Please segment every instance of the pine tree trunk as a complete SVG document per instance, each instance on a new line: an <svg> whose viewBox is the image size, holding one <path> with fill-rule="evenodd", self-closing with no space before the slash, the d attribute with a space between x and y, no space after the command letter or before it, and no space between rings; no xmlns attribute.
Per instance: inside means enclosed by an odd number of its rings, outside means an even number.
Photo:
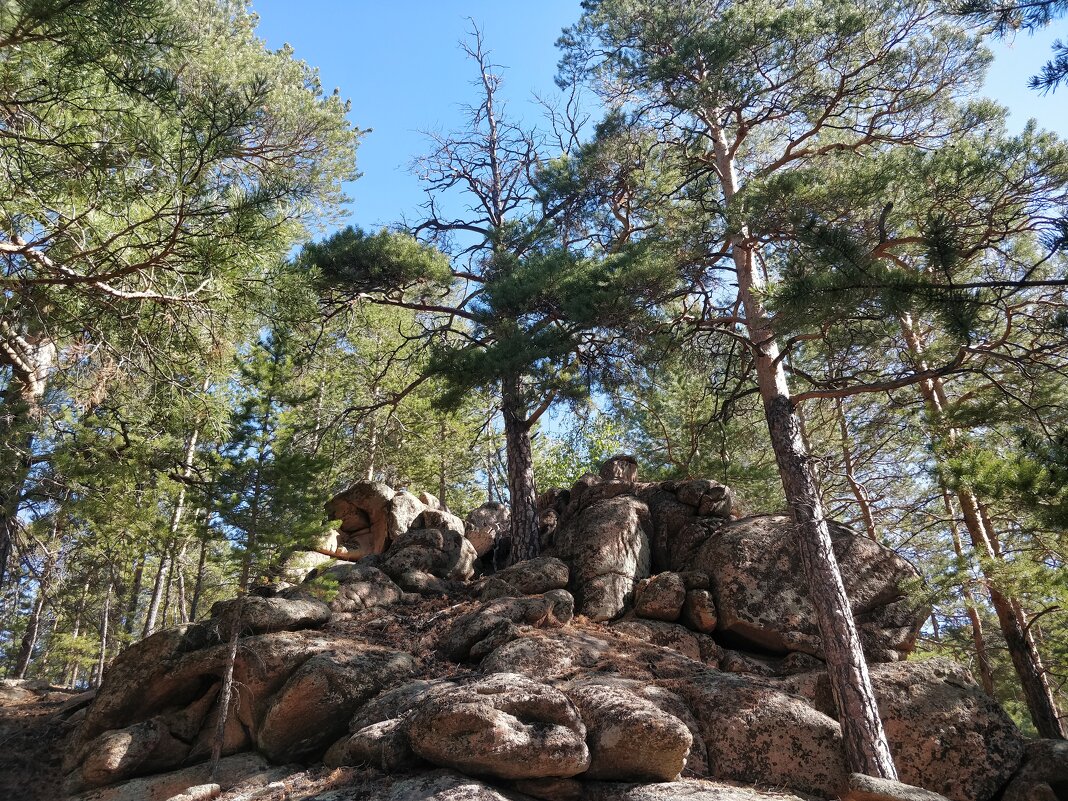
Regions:
<svg viewBox="0 0 1068 801"><path fill-rule="evenodd" d="M1055 698L1049 683L1047 673L1018 601L1005 595L996 585L996 571L992 569L1001 557L995 532L984 519L980 501L970 489L962 488L955 492L966 530L976 552L987 590L1023 693L1034 725L1040 736L1049 739L1066 739L1065 725L1061 722ZM941 379L936 378L919 384L932 426L932 441L936 436L933 429L948 402ZM918 369L926 369L924 346L910 316L904 314L900 319L900 328ZM957 443L959 433L950 427L942 433L951 448Z"/></svg>
<svg viewBox="0 0 1068 801"><path fill-rule="evenodd" d="M47 561L39 582L36 598L27 625L27 629L23 637L16 663L15 672L15 679L25 679L39 635L42 616L50 584L53 562L50 557L46 557Z"/></svg>
<svg viewBox="0 0 1068 801"><path fill-rule="evenodd" d="M447 466L446 462L444 444L447 433L447 430L444 416L442 415L439 426L439 437L442 447L439 455L438 488L438 499L443 509L448 509L447 499Z"/></svg>
<svg viewBox="0 0 1068 801"><path fill-rule="evenodd" d="M160 561L154 582L152 594L147 612L144 626L142 632L142 639L150 636L155 630L161 602L163 595L165 580L169 567L169 552L165 550L160 553Z"/></svg>
<svg viewBox="0 0 1068 801"><path fill-rule="evenodd" d="M5 585L19 528L18 514L19 506L31 468L30 457L33 445L32 406L26 395L26 389L17 379L12 378L5 389L0 406L0 589Z"/></svg>
<svg viewBox="0 0 1068 801"><path fill-rule="evenodd" d="M962 591L972 631L972 636L981 682L985 692L991 697L995 697L995 689L992 666L986 644L982 621L979 615L976 603L970 587L965 586ZM954 552L958 559L964 560L964 553L951 494L943 482L941 490L953 544Z"/></svg>
<svg viewBox="0 0 1068 801"><path fill-rule="evenodd" d="M179 488L168 530L168 540L164 549L161 553L159 570L157 574L142 636L147 637L155 630L161 602L164 596L164 584L166 580L167 600L169 603L171 551L177 539L185 508L186 486L184 482L179 484ZM187 479L192 475L192 469L200 428L198 424L189 435L184 453L181 476Z"/></svg>
<svg viewBox="0 0 1068 801"><path fill-rule="evenodd" d="M508 560L508 565L537 557L540 552L540 540L537 511L537 495L534 481L533 460L530 433L521 396L518 377L512 376L502 380L502 414L504 422L511 515L510 529L511 537L511 548Z"/></svg>
<svg viewBox="0 0 1068 801"><path fill-rule="evenodd" d="M1022 688L1033 724L1041 737L1048 739L1066 739L1066 734L1047 675L1035 642L1028 629L1018 602L1002 593L996 585L990 567L998 558L987 530L982 520L978 502L970 491L962 490L957 493L967 530L974 546L980 555L980 567L986 579L987 590L1005 640L1008 651Z"/></svg>
<svg viewBox="0 0 1068 801"><path fill-rule="evenodd" d="M134 573L130 595L127 604L124 616L124 629L127 634L132 634L135 627L139 597L142 587L144 569L147 561L147 556L143 554L137 562Z"/></svg>
<svg viewBox="0 0 1068 801"><path fill-rule="evenodd" d="M98 661L92 684L95 688L101 685L106 664L106 660L108 644L110 604L113 584L109 583L106 592L100 618L100 643Z"/></svg>
<svg viewBox="0 0 1068 801"><path fill-rule="evenodd" d="M882 723L850 604L838 566L813 471L810 454L804 445L800 423L794 410L780 353L767 312L759 298L765 282L754 261L754 253L744 226L730 241L749 337L753 344L758 386L783 487L798 539L800 554L823 645L832 692L837 705L848 769L878 778L897 780L896 770ZM713 129L713 146L725 202L729 203L738 189L736 169L722 129Z"/></svg>
<svg viewBox="0 0 1068 801"><path fill-rule="evenodd" d="M89 587L89 583L87 581L83 586L75 616L72 628L72 641L77 641L80 636L80 631L85 609ZM65 668L64 675L69 677L66 682L67 686L76 686L79 670L79 665L76 659L72 659Z"/></svg>
<svg viewBox="0 0 1068 801"><path fill-rule="evenodd" d="M225 731L229 713L233 682L233 675L242 623L244 607L244 594L233 607L233 618L231 622L230 645L224 666L218 702L219 712L212 747L210 762L210 779L215 780L225 738Z"/></svg>
<svg viewBox="0 0 1068 801"><path fill-rule="evenodd" d="M835 399L835 410L839 427L845 475L861 512L862 517L868 537L874 541L878 542L878 535L870 500L864 487L856 477L855 472L855 461L851 446L847 422L841 400Z"/></svg>
<svg viewBox="0 0 1068 801"><path fill-rule="evenodd" d="M196 618L203 589L203 584L206 570L207 556L207 531L205 530L202 534L201 538L195 583L192 597L190 605L190 613L189 618L192 622Z"/></svg>

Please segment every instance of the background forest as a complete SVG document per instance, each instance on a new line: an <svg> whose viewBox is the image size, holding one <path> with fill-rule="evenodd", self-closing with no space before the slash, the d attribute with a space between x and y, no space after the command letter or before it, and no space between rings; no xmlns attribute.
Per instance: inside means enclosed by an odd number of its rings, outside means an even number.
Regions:
<svg viewBox="0 0 1068 801"><path fill-rule="evenodd" d="M644 480L707 476L732 486L745 513L780 513L787 505L760 383L775 372L786 378L823 509L913 562L924 578L911 592L932 609L920 651L957 658L1030 730L1036 711L1023 674L1042 675L1056 708L1068 708L1068 286L1068 144L1034 125L1010 134L1004 110L978 93L991 38L1054 20L1063 3L1030 3L1023 8L914 2L720 3L586 2L560 40L559 97L546 98L540 122L510 118L499 66L476 28L465 42L474 84L456 88L467 115L460 129L433 134L412 165L426 193L421 212L378 232L344 227L342 183L355 179L360 116L289 49L267 50L248 4L213 0L0 0L0 663L6 676L94 686L119 650L158 629L205 616L213 602L284 574L287 557L328 530L322 503L360 477L431 492L460 515L489 500L513 503L513 520L532 519L535 493L569 484L615 452L635 453ZM1051 104L1067 64L1062 46L1035 82Z"/></svg>

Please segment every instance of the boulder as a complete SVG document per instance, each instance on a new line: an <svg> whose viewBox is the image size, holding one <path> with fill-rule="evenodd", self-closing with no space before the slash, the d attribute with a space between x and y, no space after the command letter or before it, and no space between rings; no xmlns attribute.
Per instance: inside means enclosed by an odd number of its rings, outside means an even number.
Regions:
<svg viewBox="0 0 1068 801"><path fill-rule="evenodd" d="M680 484L675 493L678 500L696 510L697 515L701 517L716 517L727 519L731 517L733 501L731 490L726 486L710 479L694 479Z"/></svg>
<svg viewBox="0 0 1068 801"><path fill-rule="evenodd" d="M405 573L415 571L429 574L438 578L453 580L468 580L473 574L476 555L473 546L462 534L451 530L439 529L411 529L397 538L390 546L381 563L380 568L395 580Z"/></svg>
<svg viewBox="0 0 1068 801"><path fill-rule="evenodd" d="M643 618L670 622L678 619L687 596L686 586L680 574L665 571L638 584L635 595L634 608L635 614Z"/></svg>
<svg viewBox="0 0 1068 801"><path fill-rule="evenodd" d="M760 786L780 787L799 792L835 797L847 774L838 722L812 707L805 699L788 693L765 681L717 671L705 671L695 676L665 684L684 698L698 721L707 751L710 777Z"/></svg>
<svg viewBox="0 0 1068 801"><path fill-rule="evenodd" d="M795 650L822 657L818 627L804 576L797 541L791 522L781 515L743 518L720 526L698 548L692 565L710 574L718 618L717 630L748 646L781 654ZM869 661L882 662L902 659L913 649L924 614L916 612L904 594L904 585L918 576L910 564L888 549L833 522L829 525L839 566Z"/></svg>
<svg viewBox="0 0 1068 801"><path fill-rule="evenodd" d="M112 784L139 774L155 772L179 766L189 753L189 744L176 739L161 721L153 719L118 730L105 732L84 745L79 756L80 770L68 777L67 789L72 792Z"/></svg>
<svg viewBox="0 0 1068 801"><path fill-rule="evenodd" d="M365 543L361 543L369 553L380 553L384 551L388 536L388 524L389 504L396 493L392 488L382 482L370 481L358 481L326 503L325 508L328 519L340 521L340 531L344 534L353 534L366 531Z"/></svg>
<svg viewBox="0 0 1068 801"><path fill-rule="evenodd" d="M533 595L566 588L569 580L569 571L565 562L553 557L543 556L515 564L497 572L480 586L481 597L500 597L504 595Z"/></svg>
<svg viewBox="0 0 1068 801"><path fill-rule="evenodd" d="M466 529L465 523L457 516L447 511L432 509L428 509L416 519L415 524L417 528L434 529L445 529L455 533L461 537L465 537Z"/></svg>
<svg viewBox="0 0 1068 801"><path fill-rule="evenodd" d="M403 780L393 785L388 794L382 797L383 801L514 801L514 796L508 795L475 779L449 771L436 771Z"/></svg>
<svg viewBox="0 0 1068 801"><path fill-rule="evenodd" d="M475 548L477 554L480 558L491 551L498 537L508 532L510 524L510 509L508 505L498 502L488 502L476 508L469 513L465 523L465 534Z"/></svg>
<svg viewBox="0 0 1068 801"><path fill-rule="evenodd" d="M428 509L447 511L447 509L440 498L425 491L421 491L417 496L420 502Z"/></svg>
<svg viewBox="0 0 1068 801"><path fill-rule="evenodd" d="M398 586L406 592L423 596L446 597L455 594L464 594L465 587L462 582L450 579L444 579L424 570L410 569L393 575Z"/></svg>
<svg viewBox="0 0 1068 801"><path fill-rule="evenodd" d="M609 620L621 614L632 599L635 585L650 574L649 545L646 532L650 527L647 506L633 497L618 497L599 502L585 509L561 528L556 537L556 553L571 567L569 588L576 599L578 612L595 621Z"/></svg>
<svg viewBox="0 0 1068 801"><path fill-rule="evenodd" d="M89 791L73 797L68 801L167 801L195 786L207 784L211 770L207 762L176 771L144 778L139 778L113 786ZM222 758L212 781L223 790L228 790L259 775L268 776L271 764L259 754L248 753Z"/></svg>
<svg viewBox="0 0 1068 801"><path fill-rule="evenodd" d="M652 546L654 568L661 571L687 571L693 567L697 552L707 539L727 522L718 518L697 518L692 508L677 501L674 495L659 491L651 496L649 504L654 530Z"/></svg>
<svg viewBox="0 0 1068 801"><path fill-rule="evenodd" d="M847 777L845 790L840 797L840 801L949 801L945 797L933 792L895 781L854 773Z"/></svg>
<svg viewBox="0 0 1068 801"><path fill-rule="evenodd" d="M564 508L560 510L562 520L572 517L587 505L583 501L583 497L588 489L602 482L602 480L599 476L592 474L585 474L577 479L570 489L567 494L567 504Z"/></svg>
<svg viewBox="0 0 1068 801"><path fill-rule="evenodd" d="M617 455L603 462L599 469L599 477L605 481L613 481L636 482L638 473L638 466L637 459L631 455Z"/></svg>
<svg viewBox="0 0 1068 801"><path fill-rule="evenodd" d="M239 614L241 631L246 634L260 634L320 627L329 620L332 611L325 603L311 598L261 597L250 595L245 597L216 602L211 609L211 617L220 621L221 628L227 632L231 630L234 616Z"/></svg>
<svg viewBox="0 0 1068 801"><path fill-rule="evenodd" d="M338 767L348 765L368 765L388 773L409 772L424 762L412 751L402 720L390 719L366 726L351 734L346 734L327 750L322 762L329 767Z"/></svg>
<svg viewBox="0 0 1068 801"><path fill-rule="evenodd" d="M179 682L168 682L168 678L186 654L218 642L217 638L213 640L207 627L200 624L188 624L163 630L133 644L116 657L105 674L104 680L87 712L85 720L79 732L80 741L84 742L110 729L119 729L146 719L159 710L171 695L177 694L186 704L198 697Z"/></svg>
<svg viewBox="0 0 1068 801"><path fill-rule="evenodd" d="M966 669L943 658L869 665L870 677L901 782L938 793L956 801L985 801L994 796L1020 766L1024 752L1024 741L1019 731L999 705L978 687ZM835 718L837 713L825 671L820 670L783 679L778 686L806 697L815 708Z"/></svg>
<svg viewBox="0 0 1068 801"><path fill-rule="evenodd" d="M717 626L718 618L713 598L711 592L705 589L694 589L686 592L682 613L683 622L692 629L702 633L711 634Z"/></svg>
<svg viewBox="0 0 1068 801"><path fill-rule="evenodd" d="M1062 801L1068 797L1068 740L1033 740L1027 744L1023 766L1007 786L1001 801Z"/></svg>
<svg viewBox="0 0 1068 801"><path fill-rule="evenodd" d="M413 750L427 761L473 775L510 779L575 776L589 768L590 758L585 740L586 731L574 704L560 691L517 674L494 674L479 679L451 692L422 702L412 713L408 734Z"/></svg>
<svg viewBox="0 0 1068 801"><path fill-rule="evenodd" d="M723 648L719 666L722 671L769 677L785 677L815 671L824 671L824 664L820 660L807 654L796 652L791 653L784 657L776 657Z"/></svg>
<svg viewBox="0 0 1068 801"><path fill-rule="evenodd" d="M484 672L513 672L544 680L570 679L590 673L604 673L642 680L668 679L692 675L707 669L706 665L677 652L608 631L595 633L567 628L547 631L531 630L492 651L480 664Z"/></svg>
<svg viewBox="0 0 1068 801"><path fill-rule="evenodd" d="M591 782L586 786L582 801L683 801L767 801L803 801L797 796L773 790L766 791L708 780L682 780L684 781L639 785Z"/></svg>
<svg viewBox="0 0 1068 801"><path fill-rule="evenodd" d="M321 654L310 658L290 677L271 702L256 737L257 746L263 753L276 762L296 761L319 756L347 729L351 718L358 707L386 687L409 677L419 665L410 654L357 643L351 643L344 653Z"/></svg>
<svg viewBox="0 0 1068 801"><path fill-rule="evenodd" d="M484 603L476 609L454 620L447 628L441 641L440 649L448 659L458 662L480 658L519 635L518 625L533 625L544 628L555 628L565 625L572 619L574 611L574 599L566 590L553 590L543 595L526 597L507 597Z"/></svg>
<svg viewBox="0 0 1068 801"><path fill-rule="evenodd" d="M416 495L406 491L399 491L391 498L388 508L387 521L388 540L395 540L410 529L426 508Z"/></svg>
<svg viewBox="0 0 1068 801"><path fill-rule="evenodd" d="M352 613L375 607L391 605L404 600L404 592L382 571L372 566L359 563L340 563L319 571L308 579L322 578L337 582L337 592L330 604L330 609L336 613Z"/></svg>
<svg viewBox="0 0 1068 801"><path fill-rule="evenodd" d="M720 662L722 650L711 637L691 631L680 625L661 621L631 619L618 621L612 624L612 630L657 646L674 650L694 660L715 666Z"/></svg>
<svg viewBox="0 0 1068 801"><path fill-rule="evenodd" d="M955 801L983 801L992 797L1018 768L1023 758L1024 740L1017 728L999 705L978 687L966 669L944 658L919 661L870 665L870 674L901 782L939 793Z"/></svg>
<svg viewBox="0 0 1068 801"><path fill-rule="evenodd" d="M0 705L15 705L35 702L39 696L33 685L25 680L13 679L2 679L0 683Z"/></svg>
<svg viewBox="0 0 1068 801"><path fill-rule="evenodd" d="M590 765L583 778L619 781L670 781L678 776L686 765L693 739L691 732L682 721L624 687L589 683L574 683L563 690L578 709L587 730L587 738L590 754Z"/></svg>

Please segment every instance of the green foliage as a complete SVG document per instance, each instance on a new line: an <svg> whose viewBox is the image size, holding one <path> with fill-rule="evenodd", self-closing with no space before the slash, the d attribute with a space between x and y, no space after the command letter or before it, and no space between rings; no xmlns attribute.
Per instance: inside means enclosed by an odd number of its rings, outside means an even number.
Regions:
<svg viewBox="0 0 1068 801"><path fill-rule="evenodd" d="M379 291L402 291L419 287L415 291L422 294L437 293L449 284L450 274L448 260L440 252L408 235L383 230L371 235L350 226L319 243L309 243L304 246L300 258L302 263L315 268L325 291L335 290L346 296Z"/></svg>
<svg viewBox="0 0 1068 801"><path fill-rule="evenodd" d="M323 455L299 446L300 435L313 423L306 411L316 396L303 382L299 345L288 332L266 331L242 358L237 372L236 401L231 434L219 451L224 460L218 472L218 515L223 530L235 544L234 555L241 563L243 578L276 577L287 554L297 546L313 547L317 537L325 533L320 488L329 463Z"/></svg>

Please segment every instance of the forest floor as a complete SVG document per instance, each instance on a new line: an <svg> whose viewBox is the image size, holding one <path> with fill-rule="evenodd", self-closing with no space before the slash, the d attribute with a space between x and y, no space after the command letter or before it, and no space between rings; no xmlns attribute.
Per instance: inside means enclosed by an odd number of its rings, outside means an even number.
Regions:
<svg viewBox="0 0 1068 801"><path fill-rule="evenodd" d="M63 777L61 766L64 754L63 740L70 730L57 714L65 699L47 701L42 699L32 702L0 704L0 798L15 801L55 801L63 797Z"/></svg>

